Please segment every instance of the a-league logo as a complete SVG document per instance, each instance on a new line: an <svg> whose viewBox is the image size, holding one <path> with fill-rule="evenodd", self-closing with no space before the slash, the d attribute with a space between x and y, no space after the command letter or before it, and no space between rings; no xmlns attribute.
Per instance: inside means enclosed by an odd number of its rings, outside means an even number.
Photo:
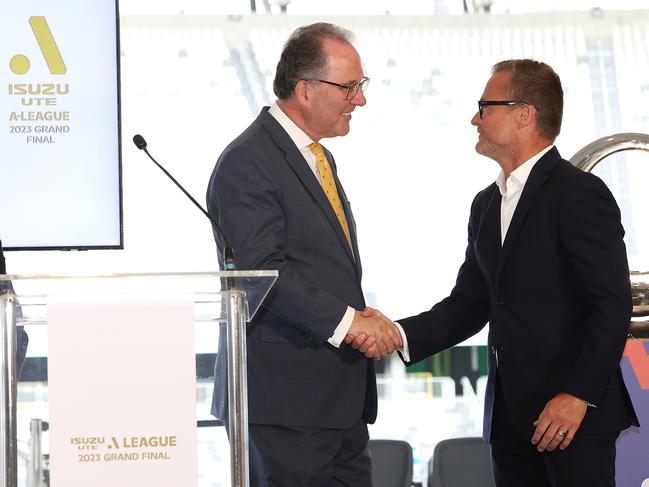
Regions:
<svg viewBox="0 0 649 487"><path fill-rule="evenodd" d="M44 16L33 16L28 20L51 74L65 74L67 69L50 29ZM9 64L11 69L15 74L22 75L28 72L30 67L30 61L24 54L16 54L11 59Z"/></svg>

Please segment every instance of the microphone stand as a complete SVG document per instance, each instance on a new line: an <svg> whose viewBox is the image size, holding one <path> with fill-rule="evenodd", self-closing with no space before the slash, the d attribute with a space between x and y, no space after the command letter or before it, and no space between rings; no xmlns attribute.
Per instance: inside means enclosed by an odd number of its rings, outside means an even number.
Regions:
<svg viewBox="0 0 649 487"><path fill-rule="evenodd" d="M220 237L223 241L224 263L224 271L236 270L236 266L233 248L230 245L225 233L219 224L185 189L168 171L151 156L147 149L147 144L145 140L140 134L136 134L133 138L133 141L137 148L144 151L147 155L163 172L191 201L210 221L217 230Z"/></svg>

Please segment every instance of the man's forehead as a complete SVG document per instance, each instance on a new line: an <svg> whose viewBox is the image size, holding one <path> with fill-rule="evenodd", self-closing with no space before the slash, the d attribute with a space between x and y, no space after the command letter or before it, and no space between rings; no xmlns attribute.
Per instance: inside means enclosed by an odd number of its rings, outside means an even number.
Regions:
<svg viewBox="0 0 649 487"><path fill-rule="evenodd" d="M503 95L507 93L510 85L510 81L512 74L509 72L500 72L493 74L486 84L484 92L485 95L499 94Z"/></svg>
<svg viewBox="0 0 649 487"><path fill-rule="evenodd" d="M329 75L333 73L348 78L343 82L349 82L356 81L363 76L362 64L360 58L357 53L352 47L350 51L344 52L337 52L330 55L328 57L326 65L326 70Z"/></svg>

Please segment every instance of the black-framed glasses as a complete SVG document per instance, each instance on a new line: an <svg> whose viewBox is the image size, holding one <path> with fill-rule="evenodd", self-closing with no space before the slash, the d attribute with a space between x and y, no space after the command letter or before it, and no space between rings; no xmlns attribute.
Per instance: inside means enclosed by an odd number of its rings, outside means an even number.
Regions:
<svg viewBox="0 0 649 487"><path fill-rule="evenodd" d="M345 84L342 84L320 79L307 79L306 81L314 82L318 82L327 84L348 90L345 100L351 100L357 95L358 91L364 92L368 85L370 80L368 77L364 77L357 81Z"/></svg>
<svg viewBox="0 0 649 487"><path fill-rule="evenodd" d="M481 119L483 118L484 110L484 106L513 106L522 104L529 105L526 101L514 100L478 100L478 111Z"/></svg>

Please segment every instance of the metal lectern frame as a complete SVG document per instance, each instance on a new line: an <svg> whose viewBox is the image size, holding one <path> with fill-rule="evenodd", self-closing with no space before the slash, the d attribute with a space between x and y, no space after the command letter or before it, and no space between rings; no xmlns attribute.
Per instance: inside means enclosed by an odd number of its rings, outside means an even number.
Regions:
<svg viewBox="0 0 649 487"><path fill-rule="evenodd" d="M24 309L29 305L40 306L42 317L35 320L45 323L47 319L44 311L47 298L53 295L75 296L125 294L125 288L131 288L142 295L188 294L194 297L196 320L227 321L228 381L228 403L230 414L229 428L231 477L233 487L249 487L247 383L246 338L246 325L253 317L277 278L278 271L229 271L223 272L136 274L110 274L90 276L0 275L0 304L0 430L2 437L0 448L0 487L17 487L17 374L15 357L16 341L16 325L30 322L30 313L25 313ZM23 318L19 323L17 310L19 303L23 306ZM2 282L12 281L16 292L11 292L11 286L1 286Z"/></svg>

